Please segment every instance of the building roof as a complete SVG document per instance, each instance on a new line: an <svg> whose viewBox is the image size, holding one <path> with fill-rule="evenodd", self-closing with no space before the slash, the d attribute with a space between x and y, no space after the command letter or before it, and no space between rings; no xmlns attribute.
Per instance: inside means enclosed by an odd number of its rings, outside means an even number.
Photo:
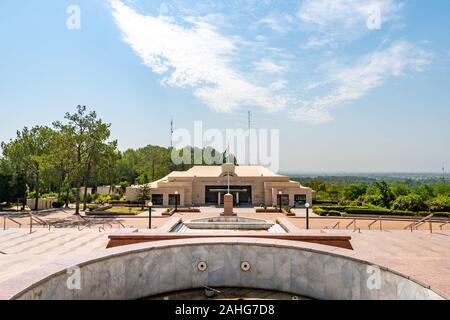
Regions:
<svg viewBox="0 0 450 320"><path fill-rule="evenodd" d="M177 171L173 172L167 176L167 178L174 177L220 177L224 172L223 166L195 166L190 169L186 171ZM262 166L234 166L234 174L239 177L259 177L263 176L268 177L281 177Z"/></svg>

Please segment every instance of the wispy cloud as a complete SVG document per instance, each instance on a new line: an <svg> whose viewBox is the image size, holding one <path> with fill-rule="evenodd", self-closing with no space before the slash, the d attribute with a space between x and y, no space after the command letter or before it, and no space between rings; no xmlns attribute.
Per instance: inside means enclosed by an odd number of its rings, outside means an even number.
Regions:
<svg viewBox="0 0 450 320"><path fill-rule="evenodd" d="M327 45L354 40L371 31L383 27L385 23L394 19L400 10L402 5L394 0L305 0L301 2L298 14L302 24L306 31L310 32L307 47L321 47Z"/></svg>
<svg viewBox="0 0 450 320"><path fill-rule="evenodd" d="M143 60L144 64L159 74L165 75L163 82L172 86L192 88L196 97L215 110L225 112L231 112L242 106L257 106L273 112L282 109L286 106L287 98L274 93L270 87L259 86L247 79L245 75L233 66L233 60L238 54L238 47L235 38L219 34L215 27L203 19L192 17L186 18L183 25L166 16L143 16L119 0L111 0L115 20L122 33L124 41L129 44L136 54Z"/></svg>
<svg viewBox="0 0 450 320"><path fill-rule="evenodd" d="M232 112L246 106L259 107L267 111L272 112L289 108L290 119L312 123L325 123L332 120L331 112L335 107L361 99L374 89L381 86L390 78L421 71L432 58L427 52L406 41L392 42L384 37L379 43L381 49L362 57L352 55L351 59L358 62L347 65L328 62L330 55L336 61L342 61L340 56L335 56L332 48L327 48L327 54L318 58L316 49L301 50L304 56L299 55L299 51L291 46L277 46L272 43L272 34L253 29L262 20L258 18L248 25L248 32L234 32L233 25L228 24L229 17L222 13L213 12L198 16L179 14L175 17L171 16L171 7L161 10L158 16L140 14L120 0L110 0L114 17L124 40L147 67L161 76L161 84L192 90L195 97L214 110L221 112ZM380 7L384 22L393 18L401 6L394 0L302 0L298 15L307 30L299 33L303 39L307 38L310 46L320 46L342 41L351 41L367 31L366 19L372 5ZM276 23L285 20L292 24L291 15L281 13L269 15L265 12L262 17L278 17ZM274 39L279 40L286 34L276 34ZM307 84L312 75L316 82ZM192 12L184 9L178 12ZM327 61L323 63L324 56Z"/></svg>
<svg viewBox="0 0 450 320"><path fill-rule="evenodd" d="M290 25L293 21L293 17L290 15L286 14L278 15L272 14L263 18L258 21L257 26L262 26L267 27L277 32L281 33L285 33L290 30Z"/></svg>
<svg viewBox="0 0 450 320"><path fill-rule="evenodd" d="M423 50L415 47L407 42L403 41L395 44L386 49L374 53L363 58L353 66L349 67L344 67L332 70L328 79L320 83L314 84L314 88L325 86L331 87L330 93L325 95L316 97L310 101L306 101L300 102L298 107L291 112L292 117L300 121L323 123L331 120L329 110L336 106L357 100L365 96L372 90L382 85L385 81L391 77L403 76L407 71L420 72L429 63L431 58L430 54Z"/></svg>
<svg viewBox="0 0 450 320"><path fill-rule="evenodd" d="M255 69L259 72L268 73L272 74L284 72L287 70L287 67L275 63L271 60L267 58L266 58L254 63L255 67Z"/></svg>

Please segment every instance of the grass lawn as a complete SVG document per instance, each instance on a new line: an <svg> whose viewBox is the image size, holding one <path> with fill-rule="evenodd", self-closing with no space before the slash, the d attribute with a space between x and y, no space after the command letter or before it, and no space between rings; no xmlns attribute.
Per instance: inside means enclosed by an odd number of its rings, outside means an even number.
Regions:
<svg viewBox="0 0 450 320"><path fill-rule="evenodd" d="M137 207L131 207L133 208L125 207L114 207L105 211L105 212L116 213L122 213L127 214L131 213L135 215L138 215L143 213L147 211L146 210L142 211L142 209Z"/></svg>

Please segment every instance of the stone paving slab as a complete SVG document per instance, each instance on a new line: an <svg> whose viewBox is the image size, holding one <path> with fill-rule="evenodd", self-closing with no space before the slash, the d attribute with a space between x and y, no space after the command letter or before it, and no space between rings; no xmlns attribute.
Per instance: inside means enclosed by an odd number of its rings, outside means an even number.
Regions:
<svg viewBox="0 0 450 320"><path fill-rule="evenodd" d="M351 233L354 251L336 249L336 253L344 253L349 256L374 263L409 276L421 282L430 286L450 299L450 231L441 231L431 234L425 230L412 232L400 230L380 231L372 231L362 230L361 234L357 232ZM30 235L26 229L0 230L0 251L7 254L0 254L0 282L47 264L65 258L74 258L79 255L95 253L106 248L109 234L118 234L118 229L103 232L86 229L82 231L75 229L53 229L49 231L45 229L38 229ZM348 234L350 231L326 230L327 234ZM121 231L127 233L133 232L134 228Z"/></svg>

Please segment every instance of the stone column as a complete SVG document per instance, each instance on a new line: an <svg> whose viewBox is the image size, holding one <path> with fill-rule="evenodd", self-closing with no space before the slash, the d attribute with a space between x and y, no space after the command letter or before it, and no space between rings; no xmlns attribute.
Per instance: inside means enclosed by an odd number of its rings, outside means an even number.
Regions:
<svg viewBox="0 0 450 320"><path fill-rule="evenodd" d="M235 216L235 214L233 212L233 195L228 193L229 194L224 195L224 211L223 216Z"/></svg>
<svg viewBox="0 0 450 320"><path fill-rule="evenodd" d="M220 208L221 204L221 192L219 192L218 195L218 205Z"/></svg>

